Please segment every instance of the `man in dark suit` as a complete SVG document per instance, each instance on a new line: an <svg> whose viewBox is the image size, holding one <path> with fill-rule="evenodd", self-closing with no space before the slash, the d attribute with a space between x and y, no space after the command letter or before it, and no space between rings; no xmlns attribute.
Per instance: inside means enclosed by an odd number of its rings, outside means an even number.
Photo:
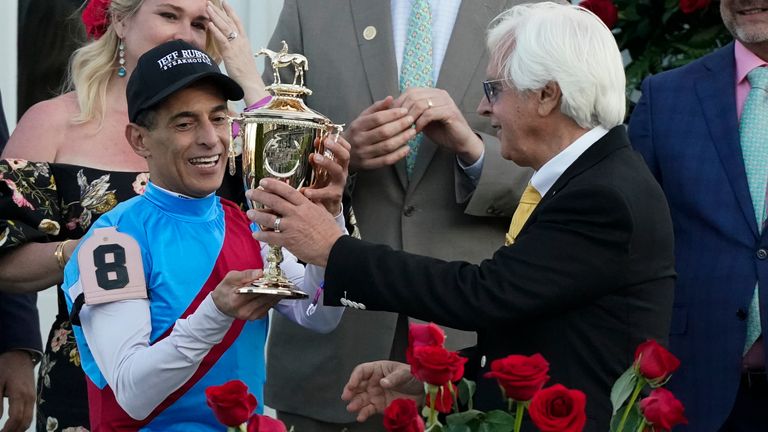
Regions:
<svg viewBox="0 0 768 432"><path fill-rule="evenodd" d="M499 145L488 120L475 112L488 59L484 36L491 19L520 0L431 0L432 9L433 88L412 88L400 92L399 80L409 15L415 3L409 0L325 0L286 0L269 47L278 50L285 39L289 50L308 57L307 86L313 90L306 103L338 123L345 123L345 136L352 145L350 171L353 178L352 201L360 234L367 241L447 260L463 259L477 264L497 248L532 171L500 158ZM356 424L338 396L352 369L359 363L384 358L402 358L407 340L407 316L383 312L372 314L348 309L337 329L328 335L318 335L278 316L271 322L265 400L289 426L316 431L383 430L380 420L367 425ZM414 122L424 132L410 177L407 172L405 155ZM455 349L474 345L474 335L449 331L447 343ZM299 386L328 389L321 392L295 392ZM432 117L419 115L430 102L434 105L428 112ZM453 130L471 137L456 139ZM264 79L269 82L273 76L268 67ZM462 166L476 166L471 175ZM475 159L486 149L482 162Z"/></svg>
<svg viewBox="0 0 768 432"><path fill-rule="evenodd" d="M768 384L766 380L764 340L768 324L765 311L768 306L768 236L764 227L764 202L767 171L759 172L747 167L756 161L745 148L747 136L761 127L745 126L748 98L766 84L758 85L750 73L766 67L768 52L768 2L747 2L724 0L720 4L722 19L737 41L686 66L648 78L643 84L643 95L631 118L629 132L633 146L643 155L667 196L675 228L677 279L669 348L683 363L668 385L685 405L690 431L768 431ZM767 133L758 143L756 154L768 155L768 137ZM758 324L762 321L762 338L758 326L754 338L747 338L750 321ZM768 114L755 114L755 119L762 120L762 130L768 130ZM750 308L755 302L755 285L759 285L759 308ZM764 99L756 106L768 107L768 98L763 90Z"/></svg>
<svg viewBox="0 0 768 432"><path fill-rule="evenodd" d="M25 431L31 422L36 397L34 375L34 365L41 356L42 346L36 302L36 294L8 294L0 293L0 415L2 410L2 398L9 398L8 419L1 431L6 432ZM0 154L8 139L9 134L4 111L2 107L2 100L0 95Z"/></svg>
<svg viewBox="0 0 768 432"><path fill-rule="evenodd" d="M498 130L502 156L536 171L513 218L507 244L480 265L418 256L343 236L317 208L289 188L270 180L262 181L263 190L251 190L247 194L281 216L280 232L264 231L253 235L258 239L285 246L307 262L326 263L325 304L350 306L359 309L397 311L415 317L478 332L477 352L468 364L478 382L477 407L484 409L504 406L497 384L481 377L493 360L511 354L541 354L550 361L552 381L584 391L587 395L587 431L607 431L611 413L610 386L631 363L636 345L647 339L666 339L671 311L674 281L672 227L664 195L642 160L630 147L622 123L625 106L622 60L612 34L596 16L576 6L542 3L512 7L489 33L490 63L485 95L478 109ZM273 226L276 215L251 210L248 217L266 227Z"/></svg>

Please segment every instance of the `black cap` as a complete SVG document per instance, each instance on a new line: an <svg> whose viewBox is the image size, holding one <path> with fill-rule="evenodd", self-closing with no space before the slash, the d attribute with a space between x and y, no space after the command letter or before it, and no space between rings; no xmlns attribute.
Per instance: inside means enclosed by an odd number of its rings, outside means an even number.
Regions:
<svg viewBox="0 0 768 432"><path fill-rule="evenodd" d="M129 120L134 123L139 113L159 103L172 94L204 78L208 79L217 86L228 100L241 100L244 95L242 88L232 79L222 73L217 65L208 54L181 40L174 40L160 45L148 51L139 58L137 65L128 81L126 93L127 99Z"/></svg>

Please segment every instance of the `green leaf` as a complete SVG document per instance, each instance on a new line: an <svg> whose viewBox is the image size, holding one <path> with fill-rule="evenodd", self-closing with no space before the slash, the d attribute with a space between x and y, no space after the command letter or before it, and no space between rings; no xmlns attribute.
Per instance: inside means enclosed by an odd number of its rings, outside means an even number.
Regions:
<svg viewBox="0 0 768 432"><path fill-rule="evenodd" d="M486 413L484 423L488 425L488 430L494 432L508 432L514 430L515 418L511 413L500 410L494 410Z"/></svg>
<svg viewBox="0 0 768 432"><path fill-rule="evenodd" d="M450 414L451 415L446 416L446 422L450 425L467 424L473 420L478 419L482 419L486 415L482 412L477 410L468 410L468 411Z"/></svg>
<svg viewBox="0 0 768 432"><path fill-rule="evenodd" d="M639 409L636 405L633 409L631 409L624 427L622 432L633 432L637 430L641 423L643 419L642 415L640 414ZM621 415L614 415L611 421L610 430L612 432L616 432L621 419Z"/></svg>
<svg viewBox="0 0 768 432"><path fill-rule="evenodd" d="M615 415L624 404L632 393L638 379L633 367L634 366L630 366L617 380L611 389L610 398L613 408L612 416Z"/></svg>
<svg viewBox="0 0 768 432"><path fill-rule="evenodd" d="M448 424L444 426L443 427L443 432L472 432L471 428L468 425L464 424Z"/></svg>
<svg viewBox="0 0 768 432"><path fill-rule="evenodd" d="M472 409L472 401L476 388L476 382L464 378L458 383L458 397L460 404L469 407L469 409Z"/></svg>
<svg viewBox="0 0 768 432"><path fill-rule="evenodd" d="M438 423L436 423L434 424L425 430L425 432L445 432L445 430L442 424Z"/></svg>

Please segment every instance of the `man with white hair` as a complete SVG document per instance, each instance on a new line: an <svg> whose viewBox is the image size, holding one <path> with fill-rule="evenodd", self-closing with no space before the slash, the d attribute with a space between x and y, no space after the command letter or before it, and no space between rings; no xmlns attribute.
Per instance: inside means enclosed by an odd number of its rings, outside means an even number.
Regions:
<svg viewBox="0 0 768 432"><path fill-rule="evenodd" d="M497 383L481 378L493 360L512 354L541 353L550 363L552 381L587 393L587 430L606 431L612 411L609 399L611 385L631 363L636 346L647 339L665 340L671 313L674 283L672 225L663 193L638 154L631 149L622 122L625 111L625 80L620 54L612 34L595 15L577 6L545 3L516 6L498 17L487 38L491 59L478 112L490 118L500 140L502 157L536 170L512 220L505 244L479 266L459 261L449 262L402 252L337 234L332 221L295 191L278 182L262 181L263 190L252 190L247 193L282 217L280 231L254 234L257 239L285 246L304 261L326 266L325 303L369 310L397 311L418 318L478 332L478 345L467 365L467 376L478 381L476 408L485 409L504 406ZM359 366L345 392L352 410L362 410L359 420L384 407L366 405L368 386L378 386L380 381L365 379L379 366L375 363ZM276 215L251 211L248 217L265 226L272 226Z"/></svg>

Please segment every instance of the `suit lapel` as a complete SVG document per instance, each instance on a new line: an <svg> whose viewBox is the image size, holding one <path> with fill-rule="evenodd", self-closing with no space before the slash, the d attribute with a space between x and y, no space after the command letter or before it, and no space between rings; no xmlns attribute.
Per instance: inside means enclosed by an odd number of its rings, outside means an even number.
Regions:
<svg viewBox="0 0 768 432"><path fill-rule="evenodd" d="M542 198L542 202L549 200L573 178L590 168L615 151L623 147L629 147L629 140L627 134L626 129L622 124L613 128L604 136L593 144L566 169L549 190L546 195Z"/></svg>
<svg viewBox="0 0 768 432"><path fill-rule="evenodd" d="M629 147L629 141L625 127L621 125L615 127L599 140L592 145L567 168L543 197L522 228L521 232L525 231L530 224L536 219L539 212L545 203L554 198L558 191L565 187L571 179L579 175L593 166L612 153L624 147Z"/></svg>
<svg viewBox="0 0 768 432"><path fill-rule="evenodd" d="M753 205L750 197L738 130L739 128L735 102L735 64L733 44L704 60L704 72L695 82L696 91L712 141L720 158L732 189L743 214L755 236L758 234L757 223L754 216Z"/></svg>
<svg viewBox="0 0 768 432"><path fill-rule="evenodd" d="M361 58L366 75L371 95L374 101L383 99L388 95L398 95L398 88L396 64L393 43L391 13L388 1L370 0L366 1L350 0L350 7ZM368 41L363 35L365 29L370 26L374 27L376 31L375 37Z"/></svg>
<svg viewBox="0 0 768 432"><path fill-rule="evenodd" d="M361 59L373 101L378 101L390 95L396 97L399 93L397 66L394 48L390 2L381 0L350 0L350 7ZM407 188L408 182L404 160L400 160L394 167L403 189ZM376 36L368 41L363 35L365 29L372 25L376 30Z"/></svg>
<svg viewBox="0 0 768 432"><path fill-rule="evenodd" d="M458 106L462 106L462 98L466 95L469 86L482 84L470 82L466 77L474 75L472 70L467 68L467 65L476 65L480 68L486 68L487 51L484 42L480 44L483 48L478 50L478 40L483 41L490 22L499 12L498 7L494 8L490 6L484 1L462 1L460 6L449 42L441 67L436 87L446 91L455 98L455 102ZM425 138L421 143L409 186L409 192L416 186L425 173L438 147L434 142ZM400 164L402 169L403 175L405 172L404 164Z"/></svg>

